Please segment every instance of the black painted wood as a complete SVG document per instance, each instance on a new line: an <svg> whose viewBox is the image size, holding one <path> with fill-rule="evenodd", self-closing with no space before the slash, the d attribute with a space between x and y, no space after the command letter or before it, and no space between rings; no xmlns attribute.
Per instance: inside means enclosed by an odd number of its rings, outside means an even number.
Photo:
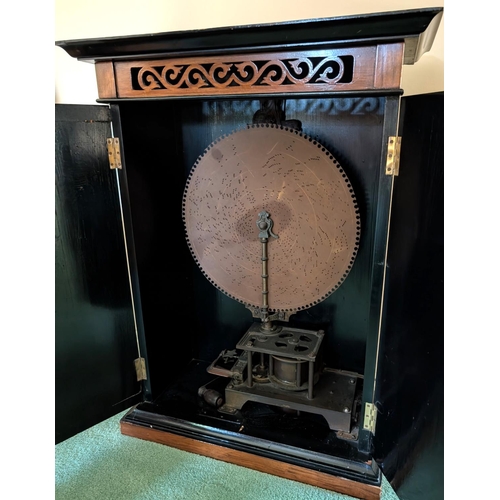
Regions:
<svg viewBox="0 0 500 500"><path fill-rule="evenodd" d="M106 138L110 136L110 115L108 107L58 104L55 109L55 307L55 440L60 442L143 399L134 369L134 360L138 355L132 311L115 171L110 170L107 157Z"/></svg>
<svg viewBox="0 0 500 500"><path fill-rule="evenodd" d="M386 296L386 312L381 343L376 401L379 411L376 435L374 441L377 459L383 468L385 475L398 488L412 469L420 464L423 456L432 465L427 468L425 481L418 487L423 496L409 496L404 498L440 499L443 493L443 461L441 444L443 439L444 335L444 113L444 93L405 97L402 101L401 128L402 143L400 175L395 181L388 259L388 284ZM429 489L421 490L426 483Z"/></svg>
<svg viewBox="0 0 500 500"><path fill-rule="evenodd" d="M323 19L305 20L279 23L218 28L142 35L101 38L82 40L69 40L55 42L71 56L79 59L100 60L144 57L190 55L214 53L229 53L236 50L241 52L241 47L251 51L268 50L291 50L296 48L305 49L317 47L329 47L345 45L358 45L376 41L378 43L407 40L413 38L421 41L419 51L427 50L428 39L424 34L436 17L442 13L443 8L430 8Z"/></svg>

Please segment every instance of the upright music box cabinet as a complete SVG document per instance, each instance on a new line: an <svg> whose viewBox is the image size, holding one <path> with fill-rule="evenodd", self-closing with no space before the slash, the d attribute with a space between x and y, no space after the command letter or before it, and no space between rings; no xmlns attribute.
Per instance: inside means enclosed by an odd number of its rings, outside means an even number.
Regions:
<svg viewBox="0 0 500 500"><path fill-rule="evenodd" d="M110 132L99 147L109 157L98 173L80 184L78 197L89 185L94 197L106 176L106 189L85 209L103 229L92 243L100 255L86 289L96 303L118 284L124 299L109 307L125 311L112 326L122 350L135 354L124 362L136 378L129 383L132 407L121 420L121 433L366 499L380 498L382 472L392 481L406 466L433 423L428 409L440 404L442 326L440 261L442 257L441 222L442 143L440 137L442 94L404 98L400 84L403 64L414 64L432 45L442 14L441 7L357 16L168 33L56 42L72 57L95 64L100 118L85 123L105 122ZM120 279L108 270L114 259L110 241L122 237L124 263Z"/></svg>

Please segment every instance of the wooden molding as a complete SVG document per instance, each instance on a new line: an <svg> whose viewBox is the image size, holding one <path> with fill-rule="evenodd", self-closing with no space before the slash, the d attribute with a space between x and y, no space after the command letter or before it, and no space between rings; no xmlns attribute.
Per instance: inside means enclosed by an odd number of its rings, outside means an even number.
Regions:
<svg viewBox="0 0 500 500"><path fill-rule="evenodd" d="M344 478L335 476L268 458L241 451L204 442L178 435L121 421L121 434L170 446L179 449L231 463L262 472L330 490L364 500L380 500L381 486L368 485Z"/></svg>
<svg viewBox="0 0 500 500"><path fill-rule="evenodd" d="M99 93L99 98L156 98L192 96L236 96L258 94L307 93L382 90L399 90L404 50L403 42L380 45L324 50L277 53L263 53L216 56L123 61L96 63Z"/></svg>
<svg viewBox="0 0 500 500"><path fill-rule="evenodd" d="M95 62L95 68L99 98L103 99L110 98L116 98L117 96L115 78L114 73L114 67L112 62Z"/></svg>
<svg viewBox="0 0 500 500"><path fill-rule="evenodd" d="M394 44L392 45L381 45L377 47L375 76L374 85L377 88L399 88L401 83L402 67L402 63L404 56L404 48L403 44Z"/></svg>

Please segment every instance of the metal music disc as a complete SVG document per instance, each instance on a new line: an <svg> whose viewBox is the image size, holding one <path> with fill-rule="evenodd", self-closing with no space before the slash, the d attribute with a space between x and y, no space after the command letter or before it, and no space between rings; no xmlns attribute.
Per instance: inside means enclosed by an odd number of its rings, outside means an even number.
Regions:
<svg viewBox="0 0 500 500"><path fill-rule="evenodd" d="M320 144L300 132L272 125L255 125L222 137L209 146L195 164L186 183L183 202L183 215L188 245L195 260L204 274L215 287L234 299L250 306L259 307L262 302L262 277L261 246L257 224L258 214L265 209L270 215L278 239L268 238L268 302L270 311L293 311L308 308L323 300L339 287L352 267L359 245L360 225L357 205L352 187L345 173L333 156Z"/></svg>

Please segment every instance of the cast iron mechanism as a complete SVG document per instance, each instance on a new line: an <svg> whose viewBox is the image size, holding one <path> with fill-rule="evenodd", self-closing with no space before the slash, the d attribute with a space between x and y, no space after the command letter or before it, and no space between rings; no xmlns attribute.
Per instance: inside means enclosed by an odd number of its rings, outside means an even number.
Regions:
<svg viewBox="0 0 500 500"><path fill-rule="evenodd" d="M278 236L272 232L273 221L272 220L269 213L264 210L259 213L259 217L257 221L257 226L259 230L259 234L258 236L262 244L262 255L261 259L262 263L262 304L260 310L260 317L262 321L262 329L265 331L272 331L273 329L272 320L278 319L278 315L269 316L268 295L268 255L267 248L269 237L278 238Z"/></svg>
<svg viewBox="0 0 500 500"><path fill-rule="evenodd" d="M289 411L317 413L323 416L331 429L351 435L357 377L340 371L325 369L322 360L323 331L279 325L297 311L319 303L339 287L351 268L359 245L359 215L352 187L344 171L322 145L295 130L266 123L235 132L214 142L197 161L189 177L184 194L183 211L188 244L194 258L212 284L231 297L243 303L260 322L252 324L233 350L224 350L208 369L209 373L230 379L222 398L202 387L198 394L208 404L227 414L235 414L249 401L277 406Z"/></svg>

